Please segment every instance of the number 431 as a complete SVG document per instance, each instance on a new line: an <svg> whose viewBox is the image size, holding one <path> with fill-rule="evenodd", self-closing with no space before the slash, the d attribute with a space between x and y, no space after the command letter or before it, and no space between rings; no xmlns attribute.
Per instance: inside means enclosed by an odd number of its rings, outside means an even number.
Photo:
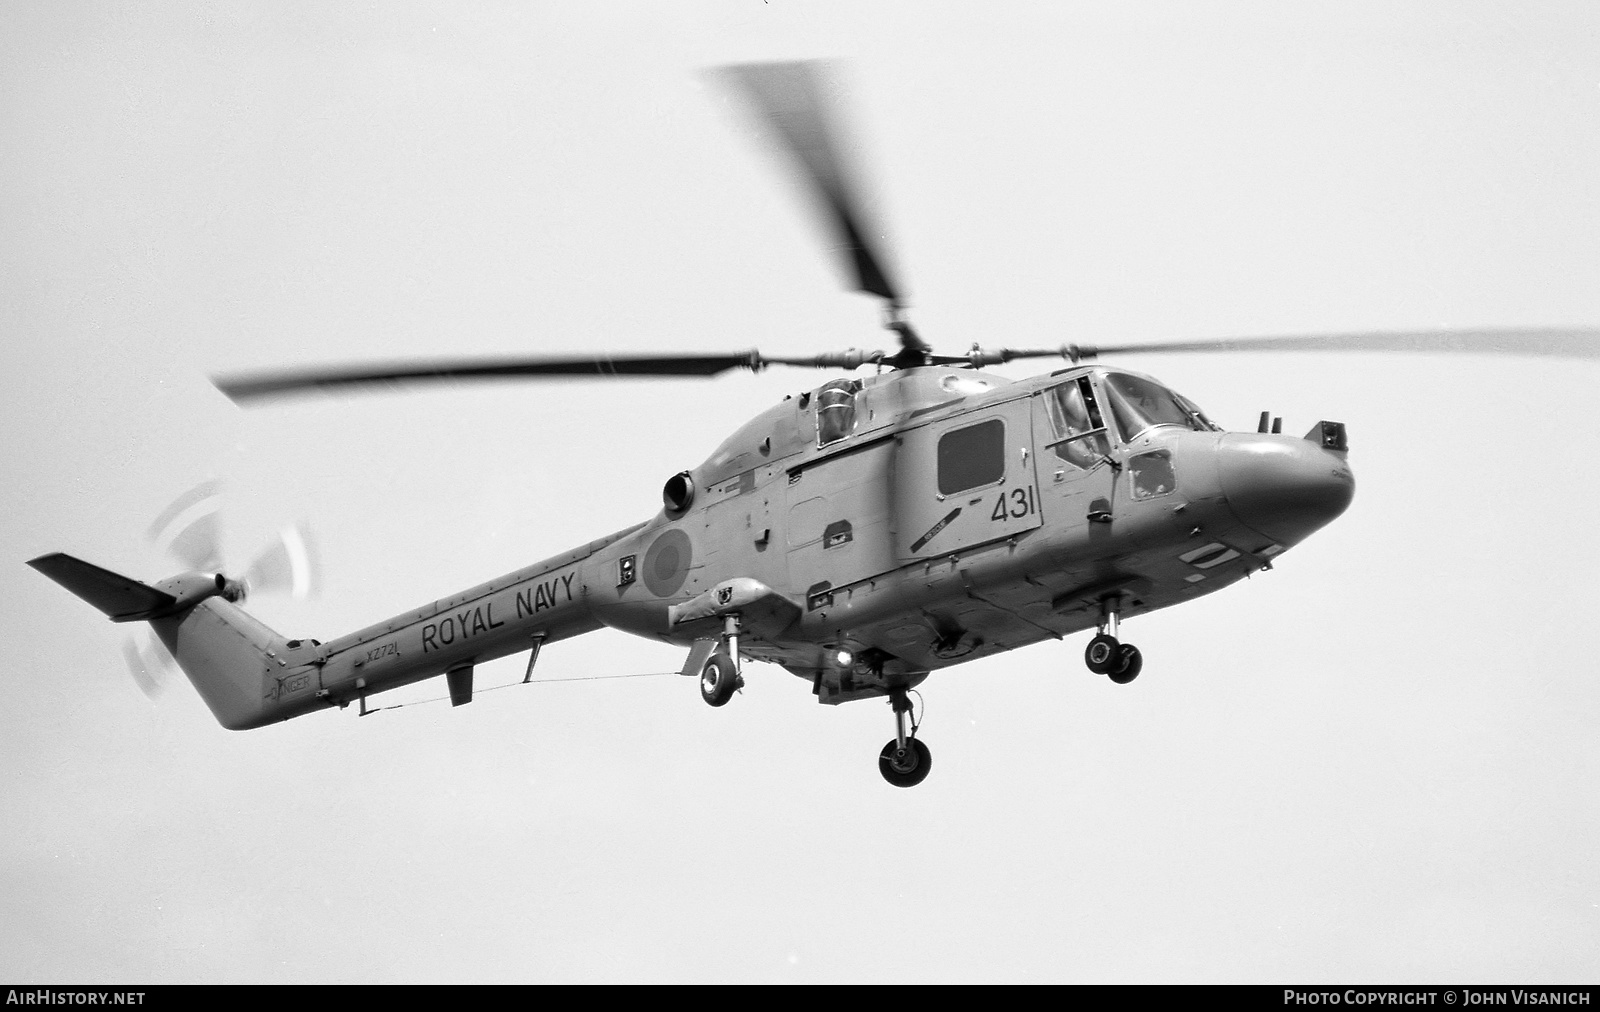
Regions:
<svg viewBox="0 0 1600 1012"><path fill-rule="evenodd" d="M1005 521L1009 519L1025 517L1037 513L1032 485L1001 492L998 497L990 517L991 521Z"/></svg>

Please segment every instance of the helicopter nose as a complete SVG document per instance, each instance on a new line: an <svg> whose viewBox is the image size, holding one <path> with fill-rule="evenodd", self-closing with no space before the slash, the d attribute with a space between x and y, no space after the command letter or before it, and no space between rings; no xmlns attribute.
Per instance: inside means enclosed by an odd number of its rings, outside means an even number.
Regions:
<svg viewBox="0 0 1600 1012"><path fill-rule="evenodd" d="M1345 458L1309 440L1266 434L1227 434L1219 444L1219 477L1222 490L1233 513L1246 525L1285 547L1298 542L1339 516L1353 500L1354 479Z"/></svg>

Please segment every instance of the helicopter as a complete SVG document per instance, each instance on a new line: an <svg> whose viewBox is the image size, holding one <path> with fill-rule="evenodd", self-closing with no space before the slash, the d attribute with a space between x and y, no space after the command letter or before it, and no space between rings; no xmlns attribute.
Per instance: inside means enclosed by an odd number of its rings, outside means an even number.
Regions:
<svg viewBox="0 0 1600 1012"><path fill-rule="evenodd" d="M544 646L608 627L664 642L686 651L681 669L712 707L726 706L744 684L744 661L770 662L807 681L821 704L888 699L895 733L878 754L879 774L896 788L921 784L933 765L912 697L933 671L1093 630L1083 654L1087 670L1123 685L1140 676L1144 655L1122 637L1121 622L1213 593L1263 569L1340 515L1354 498L1346 427L1327 419L1296 436L1266 414L1253 432L1225 432L1196 403L1150 375L1100 363L1102 358L1136 353L1305 350L1429 351L1600 357L1600 331L1565 328L1425 331L1239 338L938 353L910 322L904 291L877 243L825 102L817 63L739 65L719 72L786 150L833 236L852 288L880 300L898 349L796 357L747 352L449 361L279 371L218 377L217 388L240 405L268 402L312 391L485 379L704 377L781 365L846 373L780 402L736 429L701 464L664 476L661 510L645 521L335 639L285 638L243 610L251 579L198 568L150 585L59 552L28 563L118 622L148 622L225 729L245 730L352 703L443 674L454 706L471 702L476 666L526 651L530 678ZM1065 362L1051 373L1015 381L989 368L1028 358Z"/></svg>

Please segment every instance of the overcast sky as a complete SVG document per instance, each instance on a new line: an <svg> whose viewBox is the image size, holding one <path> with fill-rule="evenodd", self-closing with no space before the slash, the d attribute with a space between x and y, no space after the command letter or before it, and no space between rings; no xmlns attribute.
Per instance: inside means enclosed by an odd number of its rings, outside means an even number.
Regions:
<svg viewBox="0 0 1600 1012"><path fill-rule="evenodd" d="M843 292L823 231L702 70L728 62L812 56L848 60L840 82L919 329L940 348L1451 325L1600 324L1600 9L1591 3L811 4L6 4L0 7L0 516L0 672L0 977L44 981L1586 981L1600 977L1600 690L1592 645L1596 590L1594 363L1359 355L1128 358L1239 430L1270 408L1296 433L1327 417L1348 424L1358 495L1346 515L1250 582L1123 626L1146 665L1129 687L1085 672L1081 636L940 672L923 685L932 776L909 792L885 785L874 762L894 723L881 701L819 707L804 680L753 664L742 696L714 711L679 677L549 683L359 717L347 709L241 734L220 729L187 683L147 701L120 658L126 632L22 564L57 549L152 582L176 568L143 538L151 517L200 480L224 478L235 568L287 520L313 524L326 562L320 599L252 601L252 611L283 633L327 639L647 518L665 481L771 402L829 377L781 369L719 380L491 386L324 398L241 412L206 381L217 370L436 354L747 349L794 356L886 344L872 299ZM547 649L540 673L565 679L677 669L678 651L604 631ZM479 688L519 680L522 657L480 668ZM431 682L385 702L443 696Z"/></svg>

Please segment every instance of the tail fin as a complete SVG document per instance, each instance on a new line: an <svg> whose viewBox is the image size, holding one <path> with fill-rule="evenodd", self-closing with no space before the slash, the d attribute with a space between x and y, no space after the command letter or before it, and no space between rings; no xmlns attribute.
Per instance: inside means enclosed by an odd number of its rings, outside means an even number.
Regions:
<svg viewBox="0 0 1600 1012"><path fill-rule="evenodd" d="M289 641L226 600L234 586L221 578L188 573L163 582L154 587L57 552L31 560L28 564L97 608L116 622L147 620L224 728L236 730L257 727L327 705L316 698L290 706L278 704L288 682L317 680L316 651L303 649L301 641Z"/></svg>

